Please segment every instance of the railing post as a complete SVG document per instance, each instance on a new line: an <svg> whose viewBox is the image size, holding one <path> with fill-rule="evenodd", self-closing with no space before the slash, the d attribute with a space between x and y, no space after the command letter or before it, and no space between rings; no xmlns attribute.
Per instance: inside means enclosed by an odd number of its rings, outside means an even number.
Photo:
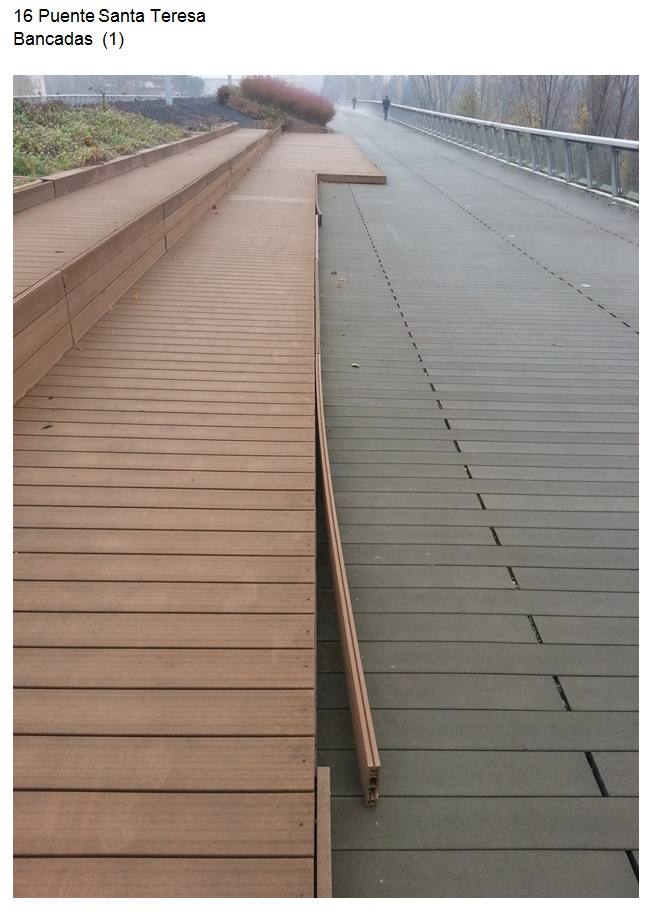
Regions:
<svg viewBox="0 0 657 918"><path fill-rule="evenodd" d="M566 173L568 182L573 183L573 171L572 148L571 144L568 140L564 140L566 156Z"/></svg>
<svg viewBox="0 0 657 918"><path fill-rule="evenodd" d="M508 131L504 130L504 134L506 142L507 157L510 162L512 159L512 153L511 149L510 136Z"/></svg>
<svg viewBox="0 0 657 918"><path fill-rule="evenodd" d="M539 171L537 167L538 161L536 146L536 139L534 134L530 134L530 142L532 158L532 169L535 171Z"/></svg>
<svg viewBox="0 0 657 918"><path fill-rule="evenodd" d="M521 167L523 164L523 156L520 136L520 132L516 132L516 136L518 151L518 163Z"/></svg>
<svg viewBox="0 0 657 918"><path fill-rule="evenodd" d="M620 194L619 169L618 162L618 152L617 148L613 147L611 149L611 183L612 193L614 197L618 197Z"/></svg>
<svg viewBox="0 0 657 918"><path fill-rule="evenodd" d="M592 189L592 162L591 158L592 150L592 145L588 143L585 146L586 179L588 189Z"/></svg>
<svg viewBox="0 0 657 918"><path fill-rule="evenodd" d="M552 138L546 136L547 165L548 171L549 176L554 176L554 164L553 159Z"/></svg>

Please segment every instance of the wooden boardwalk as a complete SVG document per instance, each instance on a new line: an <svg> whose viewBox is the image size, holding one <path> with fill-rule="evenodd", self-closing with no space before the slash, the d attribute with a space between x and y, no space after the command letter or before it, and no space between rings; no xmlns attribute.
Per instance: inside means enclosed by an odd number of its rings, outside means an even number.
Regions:
<svg viewBox="0 0 657 918"><path fill-rule="evenodd" d="M307 896L315 895L315 519L314 294L316 173L383 178L347 140L311 136L278 139L270 152L81 339L16 406L15 820L16 896ZM65 201L92 214L100 185L19 215L40 214L44 240ZM133 174L103 183L104 200Z"/></svg>
<svg viewBox="0 0 657 918"><path fill-rule="evenodd" d="M335 494L364 667L381 757L381 797L376 810L363 811L327 572L320 569L319 725L320 759L332 772L334 894L338 896L543 897L637 896L637 498L637 215L376 118L348 111L336 121L388 174L386 188L322 186L320 200L324 221L320 241L323 384Z"/></svg>
<svg viewBox="0 0 657 918"><path fill-rule="evenodd" d="M180 153L56 199L46 203L48 219L44 221L44 204L17 214L14 219L14 295L19 294L48 274L60 268L162 200L193 183L210 170L225 162L264 135L262 130L243 129L222 136Z"/></svg>

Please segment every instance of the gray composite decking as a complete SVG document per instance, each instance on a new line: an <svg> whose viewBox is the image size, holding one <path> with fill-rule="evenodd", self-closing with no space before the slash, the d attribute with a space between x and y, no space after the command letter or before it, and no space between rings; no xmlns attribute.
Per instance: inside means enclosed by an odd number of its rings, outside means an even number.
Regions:
<svg viewBox="0 0 657 918"><path fill-rule="evenodd" d="M329 446L346 563L382 764L381 800L373 811L362 807L327 569L320 567L319 723L320 763L332 767L334 895L341 896L635 897L638 889L637 746L637 492L638 222L636 213L363 113L340 111L334 127L350 135L389 177L386 187L321 186L321 348Z"/></svg>

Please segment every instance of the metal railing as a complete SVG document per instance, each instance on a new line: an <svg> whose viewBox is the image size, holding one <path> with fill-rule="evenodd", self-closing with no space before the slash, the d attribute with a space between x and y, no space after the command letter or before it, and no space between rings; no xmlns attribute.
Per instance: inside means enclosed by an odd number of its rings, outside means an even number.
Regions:
<svg viewBox="0 0 657 918"><path fill-rule="evenodd" d="M389 119L425 133L471 149L479 153L533 172L595 192L639 204L639 142L637 141L539 129L488 121L395 104L390 104ZM367 106L378 113L382 112L382 102L373 100L358 100L358 107Z"/></svg>

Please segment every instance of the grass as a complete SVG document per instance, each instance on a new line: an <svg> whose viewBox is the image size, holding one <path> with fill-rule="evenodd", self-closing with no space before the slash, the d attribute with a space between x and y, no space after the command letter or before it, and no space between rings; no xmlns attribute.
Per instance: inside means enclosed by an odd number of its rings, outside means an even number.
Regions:
<svg viewBox="0 0 657 918"><path fill-rule="evenodd" d="M13 171L15 175L30 177L44 176L55 172L104 162L115 157L186 137L189 132L176 125L160 123L141 115L120 111L111 107L71 107L59 102L36 104L16 102L14 106L14 144Z"/></svg>

